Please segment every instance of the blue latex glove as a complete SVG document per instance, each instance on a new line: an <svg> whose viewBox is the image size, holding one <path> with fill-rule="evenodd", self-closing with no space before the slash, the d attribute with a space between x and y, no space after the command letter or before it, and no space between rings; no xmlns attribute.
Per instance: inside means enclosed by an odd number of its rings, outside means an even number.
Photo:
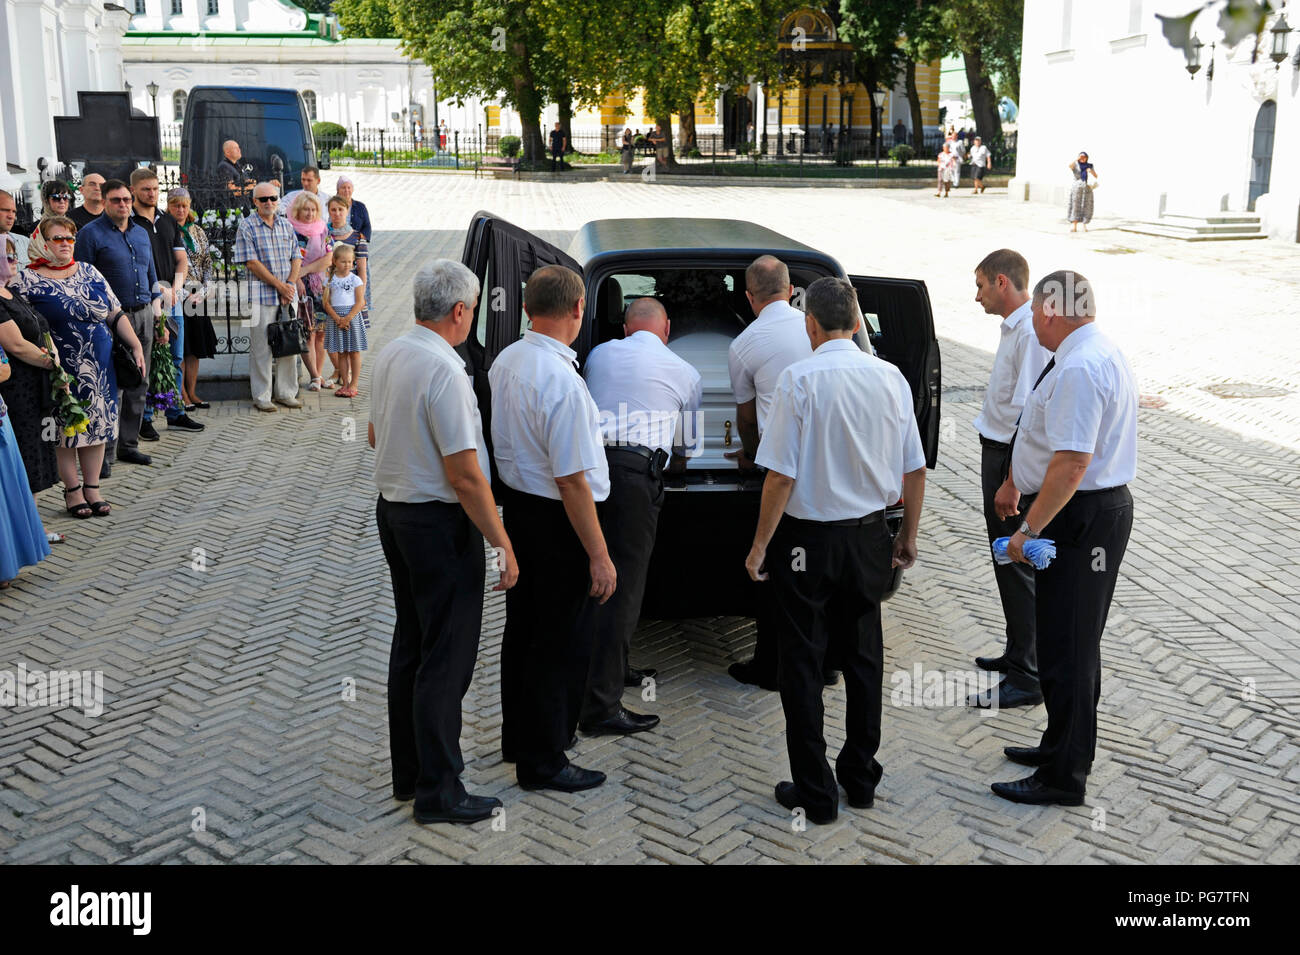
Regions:
<svg viewBox="0 0 1300 955"><path fill-rule="evenodd" d="M1051 539L1028 539L1023 548L1024 556L1038 570L1045 570L1056 555L1055 543ZM1010 537L1002 537L995 540L991 545L994 558L997 563L1003 565L1014 562L1007 552Z"/></svg>

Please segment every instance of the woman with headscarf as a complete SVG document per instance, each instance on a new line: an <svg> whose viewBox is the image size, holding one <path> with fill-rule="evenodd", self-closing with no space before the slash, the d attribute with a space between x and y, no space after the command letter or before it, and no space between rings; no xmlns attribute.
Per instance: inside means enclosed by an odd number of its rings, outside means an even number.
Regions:
<svg viewBox="0 0 1300 955"><path fill-rule="evenodd" d="M22 567L34 565L50 554L49 541L36 508L4 399L0 396L0 590L8 589ZM7 382L12 372L11 364L4 351L0 349L0 384Z"/></svg>
<svg viewBox="0 0 1300 955"><path fill-rule="evenodd" d="M309 348L303 359L311 376L308 391L320 391L323 386L322 371L325 355L325 326L315 317L323 286L322 274L329 265L332 246L328 225L319 215L320 206L313 195L302 191L294 200L288 212L287 218L297 235L302 257L298 283L299 301L305 303L302 313L304 317L310 314L312 327Z"/></svg>
<svg viewBox="0 0 1300 955"><path fill-rule="evenodd" d="M1085 233L1093 215L1093 196L1092 192L1098 178L1095 168L1089 161L1088 153L1081 151L1077 159L1071 162L1068 167L1072 174L1072 183L1067 210L1067 218L1071 225L1071 232L1077 232L1078 223L1083 222ZM1094 182L1090 183L1088 179L1090 174Z"/></svg>
<svg viewBox="0 0 1300 955"><path fill-rule="evenodd" d="M200 359L216 357L217 338L211 319L207 312L207 302L215 287L216 274L210 242L205 232L197 223L197 215L191 210L191 194L183 186L168 190L167 211L178 224L189 260L187 279L188 294L184 306L184 355L181 388L186 411L210 408L210 404L200 399L196 391Z"/></svg>
<svg viewBox="0 0 1300 955"><path fill-rule="evenodd" d="M57 352L51 353L46 346L49 328L44 318L29 305L21 294L6 287L16 276L16 251L12 241L5 241L0 259L0 349L8 355L11 372L9 380L0 385L0 398L7 406L10 423L26 474L28 488L33 495L52 486L58 481L54 444L45 438L44 430L55 409L51 393L50 371L57 366ZM47 534L51 542L62 541L62 534Z"/></svg>
<svg viewBox="0 0 1300 955"><path fill-rule="evenodd" d="M112 357L113 334L118 335L130 350L135 363L143 375L145 364L142 346L113 291L101 273L89 263L73 261L76 225L67 217L45 217L38 228L50 258L35 258L17 278L17 289L48 322L61 365L74 379L73 392L90 418L86 430L62 438L55 450L59 475L65 486L64 494L68 513L77 518L109 516L111 506L100 497L98 484L106 442L116 439L118 424L118 388Z"/></svg>
<svg viewBox="0 0 1300 955"><path fill-rule="evenodd" d="M49 180L42 184L41 188L42 208L41 218L49 216L66 216L71 208L73 196L70 186L62 180Z"/></svg>

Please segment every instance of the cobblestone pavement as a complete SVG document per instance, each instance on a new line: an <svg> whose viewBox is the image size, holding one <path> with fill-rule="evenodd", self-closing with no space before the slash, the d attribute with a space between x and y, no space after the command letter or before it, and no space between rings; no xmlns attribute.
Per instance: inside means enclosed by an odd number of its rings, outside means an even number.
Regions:
<svg viewBox="0 0 1300 955"><path fill-rule="evenodd" d="M939 466L930 476L917 565L886 609L886 674L968 670L972 656L999 646L1000 614L981 530L973 418L981 401L997 324L969 305L969 269L987 249L1005 244L1025 250L1036 270L1074 264L1098 283L1103 323L1124 341L1147 390L1169 404L1141 411L1135 528L1104 640L1099 752L1085 808L1018 807L991 796L987 783L1024 774L1001 756L1002 745L1034 742L1045 717L1041 707L983 717L962 706L885 706L880 797L871 811L844 810L836 824L796 832L770 792L788 774L778 696L733 684L724 665L749 653L753 622L739 618L645 623L634 641L634 659L661 670L656 701L628 703L664 716L660 730L628 739L582 739L576 759L611 776L606 787L576 796L521 792L499 754L499 643L504 601L491 595L463 733L469 787L504 799L505 828L418 827L389 795L384 690L392 601L374 526L364 398L308 395L305 410L258 416L245 401L214 405L203 434L162 435L152 468L119 466L104 488L116 511L107 521L64 518L56 490L40 495L42 516L70 539L0 597L0 670L103 670L104 712L16 707L0 713L0 857L13 862L519 862L1295 862L1300 856L1299 690L1300 436L1292 396L1227 402L1198 390L1210 379L1296 386L1294 335L1283 323L1281 296L1296 285L1294 249L1267 243L1191 248L1103 230L1063 237L1053 211L998 199L815 189L677 188L637 183L523 184L442 176L356 175L378 225L375 348L409 322L408 272L432 254L458 255L470 211L486 206L528 227L569 230L598 215L744 215L831 250L852 271L919 276L929 281L944 341L944 429ZM1160 277L1145 310L1107 284L1140 274ZM843 687L827 691L828 736L833 752L842 740ZM1249 322L1217 321L1247 307Z"/></svg>

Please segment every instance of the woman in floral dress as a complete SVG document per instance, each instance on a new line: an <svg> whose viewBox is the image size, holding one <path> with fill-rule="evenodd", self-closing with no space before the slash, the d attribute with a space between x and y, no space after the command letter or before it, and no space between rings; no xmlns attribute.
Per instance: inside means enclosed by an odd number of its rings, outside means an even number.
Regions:
<svg viewBox="0 0 1300 955"><path fill-rule="evenodd" d="M72 260L76 226L69 218L52 217L41 220L39 228L49 258L35 258L17 278L17 289L47 321L63 369L75 379L74 393L90 417L86 431L62 438L56 449L57 465L69 513L77 517L108 516L110 507L99 494L99 477L106 443L116 439L118 422L118 388L112 357L113 328L128 346L142 374L145 366L143 351L129 321L122 322L123 309L102 274L91 265Z"/></svg>

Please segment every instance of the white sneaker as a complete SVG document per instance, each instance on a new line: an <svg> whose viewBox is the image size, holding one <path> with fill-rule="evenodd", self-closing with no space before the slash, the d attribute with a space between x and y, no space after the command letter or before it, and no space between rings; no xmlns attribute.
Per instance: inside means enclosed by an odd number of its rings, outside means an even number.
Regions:
<svg viewBox="0 0 1300 955"><path fill-rule="evenodd" d="M278 410L271 402L264 402L254 401L253 405L256 410L263 412L273 413Z"/></svg>
<svg viewBox="0 0 1300 955"><path fill-rule="evenodd" d="M302 406L301 402L295 398L292 397L288 398L274 398L274 402L288 408L301 408Z"/></svg>

